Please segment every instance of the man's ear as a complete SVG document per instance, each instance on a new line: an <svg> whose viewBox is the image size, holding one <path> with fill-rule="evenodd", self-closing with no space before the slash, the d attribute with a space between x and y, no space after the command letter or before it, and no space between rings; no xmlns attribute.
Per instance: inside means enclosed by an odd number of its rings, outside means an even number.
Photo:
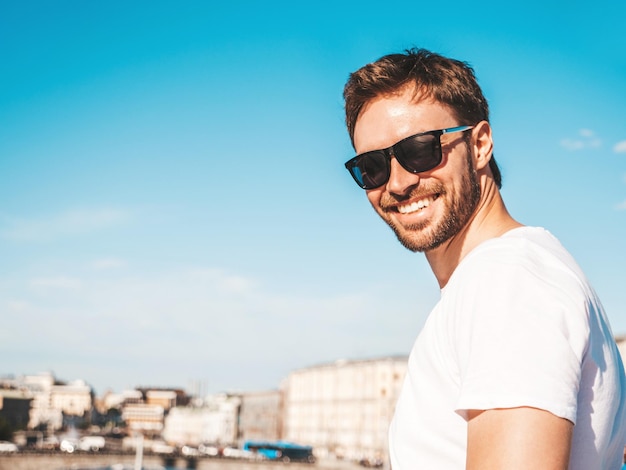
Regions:
<svg viewBox="0 0 626 470"><path fill-rule="evenodd" d="M476 125L472 131L472 139L471 144L474 150L473 155L475 167L477 170L481 170L488 166L493 153L493 148L492 131L490 125L487 121L481 121Z"/></svg>

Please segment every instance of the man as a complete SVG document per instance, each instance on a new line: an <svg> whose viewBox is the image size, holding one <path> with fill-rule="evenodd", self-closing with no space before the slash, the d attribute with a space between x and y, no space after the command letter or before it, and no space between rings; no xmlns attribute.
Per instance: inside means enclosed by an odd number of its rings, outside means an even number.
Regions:
<svg viewBox="0 0 626 470"><path fill-rule="evenodd" d="M441 297L418 337L409 358L408 371L388 435L392 470L439 469L620 469L626 435L626 376L603 307L574 260L551 234L542 228L523 226L508 213L500 194L501 176L493 155L492 130L489 123L488 105L469 65L423 50L410 50L403 54L388 55L350 75L344 91L347 127L357 155L345 164L358 185L365 189L372 206L408 250L424 252L441 288Z"/></svg>

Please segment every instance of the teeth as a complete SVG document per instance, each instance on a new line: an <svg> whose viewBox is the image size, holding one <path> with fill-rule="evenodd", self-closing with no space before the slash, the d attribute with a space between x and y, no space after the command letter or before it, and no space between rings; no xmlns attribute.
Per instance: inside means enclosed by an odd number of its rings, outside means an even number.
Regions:
<svg viewBox="0 0 626 470"><path fill-rule="evenodd" d="M432 201L431 199L422 199L407 205L398 206L398 212L403 213L401 214L406 214L418 211L424 208L429 206Z"/></svg>

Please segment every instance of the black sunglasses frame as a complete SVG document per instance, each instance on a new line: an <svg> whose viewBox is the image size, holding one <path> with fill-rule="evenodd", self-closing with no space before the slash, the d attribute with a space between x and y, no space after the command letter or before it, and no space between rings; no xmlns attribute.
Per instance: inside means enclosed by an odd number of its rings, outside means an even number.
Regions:
<svg viewBox="0 0 626 470"><path fill-rule="evenodd" d="M387 183L390 177L391 169L390 161L393 155L400 165L407 171L415 174L433 169L442 162L441 136L448 133L463 132L474 128L474 126L464 125L455 127L424 132L407 137L388 148L366 152L358 155L346 162L345 166L359 187L366 190L375 189ZM363 175L367 173L360 170L366 165L362 163L372 158L383 164L385 173L376 174L377 178L368 185L365 181ZM416 142L422 144L427 144L429 149L433 154L426 158L422 154L412 155L416 151L410 144L414 146ZM418 141L425 136L431 136L435 138L431 141ZM384 181L378 182L379 175L385 175Z"/></svg>

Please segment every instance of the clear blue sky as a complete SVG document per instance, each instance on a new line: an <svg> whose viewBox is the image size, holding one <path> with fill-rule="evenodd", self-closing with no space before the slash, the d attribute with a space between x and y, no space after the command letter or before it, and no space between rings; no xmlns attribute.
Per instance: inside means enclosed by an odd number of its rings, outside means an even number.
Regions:
<svg viewBox="0 0 626 470"><path fill-rule="evenodd" d="M624 32L625 2L524 2L524 6L501 2L400 2L20 1L1 0L0 5L0 339L1 375L52 371L62 380L84 379L100 392L142 385L187 387L192 380L202 382L207 391L273 389L293 369L342 358L363 358L406 353L438 296L438 288L423 256L404 251L342 166L353 153L343 125L342 88L349 73L382 55L418 45L471 63L491 104L497 158L504 173L503 195L512 214L523 223L546 226L575 255L603 300L616 334L626 333L626 42Z"/></svg>

